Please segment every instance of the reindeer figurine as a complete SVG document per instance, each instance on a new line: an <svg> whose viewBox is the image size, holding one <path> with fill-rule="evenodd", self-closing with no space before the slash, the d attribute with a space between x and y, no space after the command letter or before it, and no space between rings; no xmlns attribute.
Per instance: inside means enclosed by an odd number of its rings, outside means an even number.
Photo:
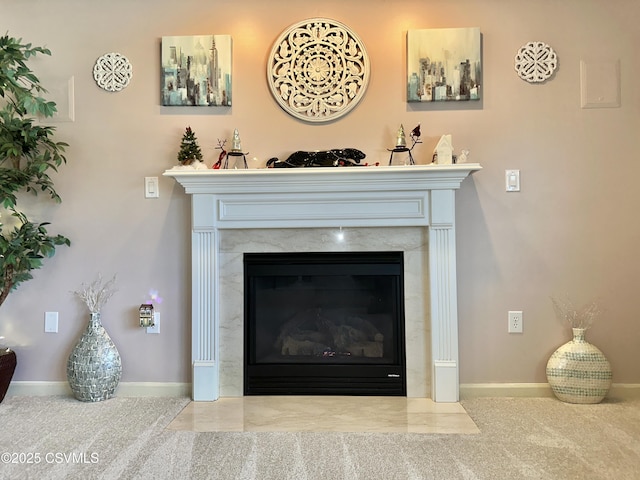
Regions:
<svg viewBox="0 0 640 480"><path fill-rule="evenodd" d="M224 147L226 143L226 140L221 141L219 138L217 141L218 142L218 146L214 148L221 150L221 152L216 163L211 167L214 169L220 169L222 165L222 161L226 158L227 154L227 152Z"/></svg>
<svg viewBox="0 0 640 480"><path fill-rule="evenodd" d="M412 151L416 144L421 143L420 137L421 133L420 124L419 124L411 131L410 135L412 142L411 147L407 147L404 129L403 125L401 125L398 131L397 136L396 146L392 149L386 149L391 152L389 160L389 165L392 165L393 156L395 152L396 153L404 152L408 153L409 159L409 164L414 166L415 162L412 155Z"/></svg>

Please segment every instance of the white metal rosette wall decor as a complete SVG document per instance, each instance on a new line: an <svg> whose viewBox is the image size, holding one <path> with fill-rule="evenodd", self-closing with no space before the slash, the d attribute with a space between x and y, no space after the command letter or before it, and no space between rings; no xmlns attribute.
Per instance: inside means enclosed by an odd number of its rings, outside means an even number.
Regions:
<svg viewBox="0 0 640 480"><path fill-rule="evenodd" d="M515 57L515 68L520 78L530 83L544 82L552 76L556 69L558 60L555 51L548 45L542 42L530 42L520 48Z"/></svg>
<svg viewBox="0 0 640 480"><path fill-rule="evenodd" d="M111 92L118 92L127 87L132 77L132 65L126 57L118 53L111 52L103 55L97 59L93 69L93 75L95 80L99 87Z"/></svg>
<svg viewBox="0 0 640 480"><path fill-rule="evenodd" d="M364 96L370 78L370 62L363 43L354 32L342 23L327 18L313 18L295 24L286 29L275 42L268 59L267 72L269 86L273 95L282 108L292 116L310 122L326 122L342 117L354 108Z"/></svg>

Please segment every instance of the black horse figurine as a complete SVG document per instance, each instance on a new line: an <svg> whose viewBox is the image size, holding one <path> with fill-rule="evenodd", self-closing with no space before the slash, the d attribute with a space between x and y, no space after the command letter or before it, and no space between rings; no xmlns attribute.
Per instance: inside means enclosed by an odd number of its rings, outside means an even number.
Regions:
<svg viewBox="0 0 640 480"><path fill-rule="evenodd" d="M266 164L267 168L286 168L309 167L326 167L349 166L362 166L359 162L367 156L362 151L351 148L333 149L325 151L297 151L290 155L286 160L282 161L275 157L268 160Z"/></svg>

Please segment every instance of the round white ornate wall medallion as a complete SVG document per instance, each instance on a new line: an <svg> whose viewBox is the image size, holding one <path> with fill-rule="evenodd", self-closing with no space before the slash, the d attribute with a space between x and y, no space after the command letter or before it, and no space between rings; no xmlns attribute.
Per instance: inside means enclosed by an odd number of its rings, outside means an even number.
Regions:
<svg viewBox="0 0 640 480"><path fill-rule="evenodd" d="M530 83L535 83L542 82L550 78L553 74L557 67L557 56L553 49L548 45L542 42L530 42L520 48L515 57L515 68L520 78Z"/></svg>
<svg viewBox="0 0 640 480"><path fill-rule="evenodd" d="M267 71L268 82L272 93L279 105L292 116L310 122L326 122L342 117L354 108L363 97L368 85L370 73L370 64L368 55L362 42L355 33L342 23L327 18L312 18L292 25L285 30L275 42L268 58Z"/></svg>
<svg viewBox="0 0 640 480"><path fill-rule="evenodd" d="M126 57L118 53L111 52L103 55L97 59L93 69L93 76L99 87L111 92L118 92L127 87L132 77L132 65Z"/></svg>

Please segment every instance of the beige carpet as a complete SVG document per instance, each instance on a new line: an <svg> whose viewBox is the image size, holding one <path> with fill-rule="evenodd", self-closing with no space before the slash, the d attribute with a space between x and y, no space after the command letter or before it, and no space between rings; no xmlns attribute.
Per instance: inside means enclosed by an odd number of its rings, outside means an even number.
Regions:
<svg viewBox="0 0 640 480"><path fill-rule="evenodd" d="M622 479L636 480L640 478L640 401L611 401L598 405L569 405L550 398L528 399L476 399L464 401L463 405L482 432L474 435L395 433L341 433L195 432L166 430L167 426L188 403L188 399L116 398L100 403L88 404L61 397L7 397L0 407L0 479L222 479L297 480L334 479L401 480L436 479L448 480L591 479Z"/></svg>

